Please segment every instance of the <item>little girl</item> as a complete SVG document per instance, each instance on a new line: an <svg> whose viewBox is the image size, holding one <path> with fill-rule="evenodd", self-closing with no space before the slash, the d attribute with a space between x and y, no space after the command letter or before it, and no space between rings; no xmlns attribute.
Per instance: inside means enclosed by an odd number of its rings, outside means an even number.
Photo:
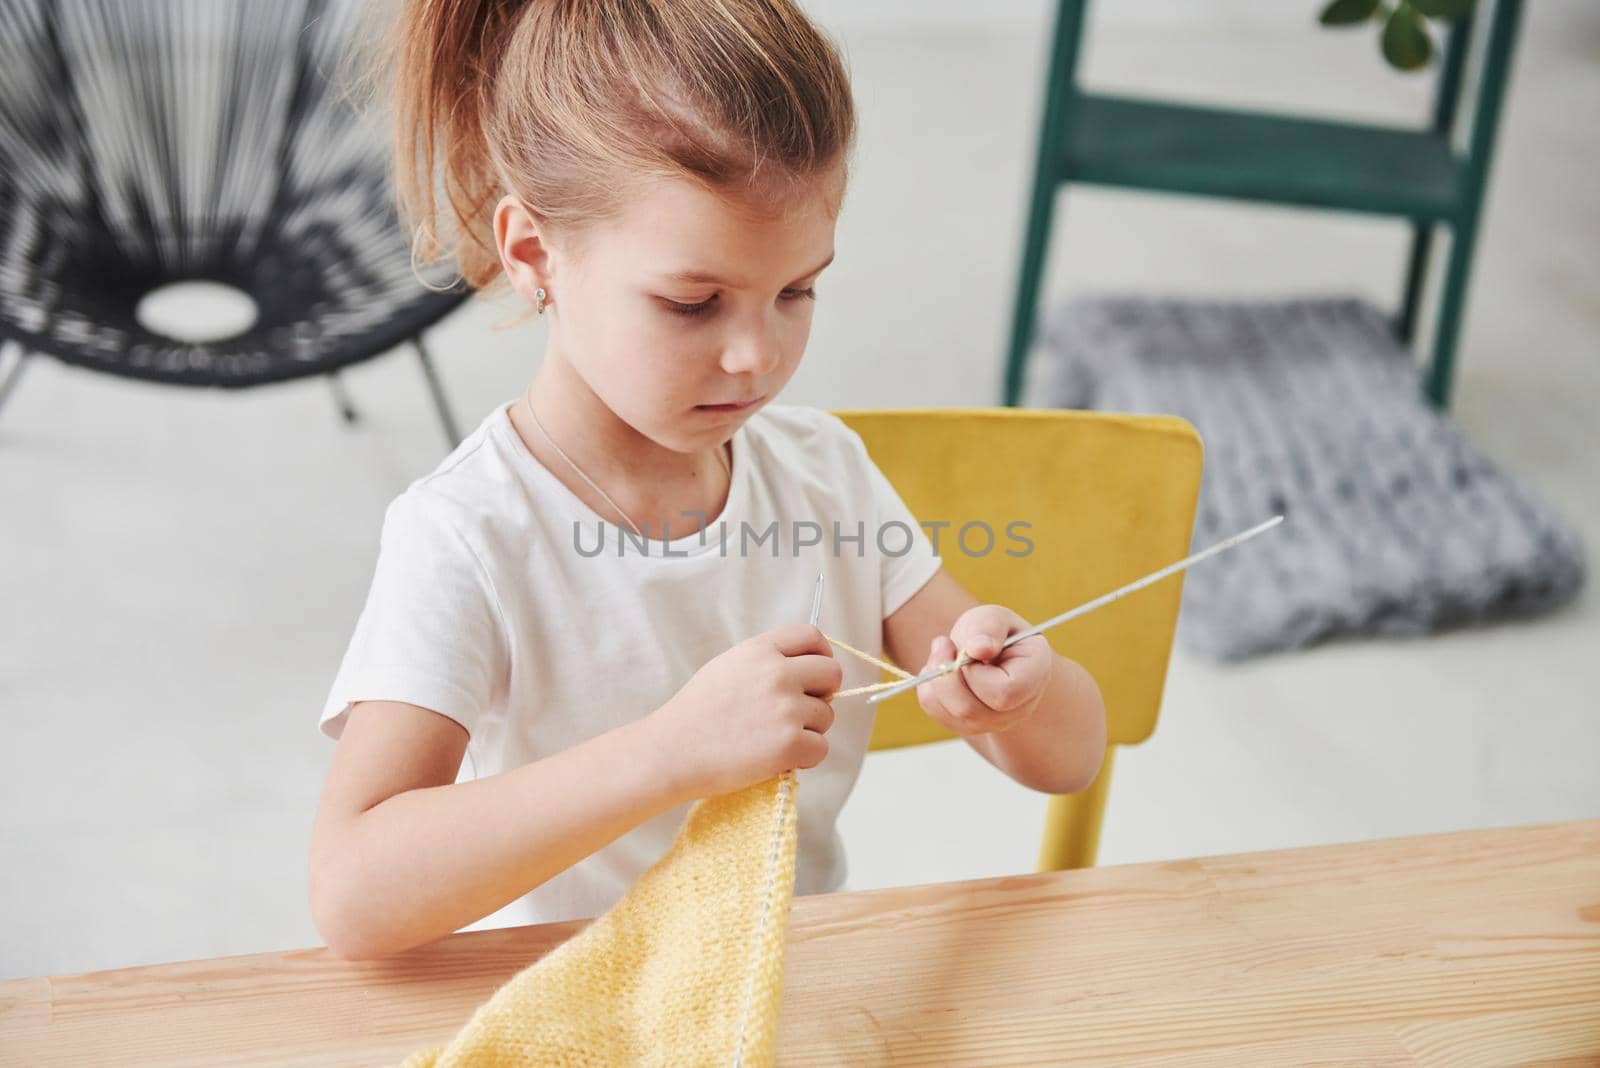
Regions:
<svg viewBox="0 0 1600 1068"><path fill-rule="evenodd" d="M864 761L874 706L836 691L877 681L877 669L853 657L838 661L821 629L804 622L818 571L826 575L822 625L834 638L917 671L968 652L979 661L918 688L921 706L1014 780L1048 793L1074 793L1093 781L1105 747L1104 706L1090 674L1035 635L1001 651L1004 638L1029 625L1009 608L980 604L941 568L929 540L852 431L826 411L775 403L804 355L821 273L831 261L855 127L850 85L834 47L790 0L407 0L392 51L400 202L417 226L419 254L453 257L466 283L482 289L502 278L549 325L542 362L524 394L496 408L440 465L389 503L370 592L319 719L337 744L312 833L309 894L315 922L334 953L351 958L383 957L455 931L593 916L605 911L669 845L691 802L799 769L796 894L840 889L846 865L834 823Z"/></svg>

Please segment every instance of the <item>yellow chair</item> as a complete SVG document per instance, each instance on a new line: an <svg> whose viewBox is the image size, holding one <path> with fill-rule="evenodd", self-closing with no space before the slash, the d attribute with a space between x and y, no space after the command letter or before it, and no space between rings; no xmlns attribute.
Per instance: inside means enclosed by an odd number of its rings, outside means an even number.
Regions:
<svg viewBox="0 0 1600 1068"><path fill-rule="evenodd" d="M945 569L983 602L1005 604L1031 622L1042 621L1189 555L1203 463L1203 446L1194 428L1182 418L1065 410L993 409L835 410L835 414L862 437L870 455L920 521L946 521L937 545ZM1045 633L1055 651L1082 663L1097 680L1107 707L1108 749L1096 782L1079 794L1048 799L1039 871L1094 865L1116 746L1142 743L1156 726L1184 580L1181 573ZM877 751L956 738L923 713L912 691L880 703L869 747ZM962 524L984 522L995 534L994 546L984 555L982 527L969 530L965 552L957 541ZM1026 556L1006 555L1020 546L1006 534L1014 520L1031 524L1018 530L1034 544Z"/></svg>

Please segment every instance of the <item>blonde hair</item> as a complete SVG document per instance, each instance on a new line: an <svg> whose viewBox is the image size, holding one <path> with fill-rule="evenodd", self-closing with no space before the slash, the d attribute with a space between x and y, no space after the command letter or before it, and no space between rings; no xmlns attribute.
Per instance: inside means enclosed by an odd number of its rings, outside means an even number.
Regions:
<svg viewBox="0 0 1600 1068"><path fill-rule="evenodd" d="M490 224L496 202L508 191L550 224L573 228L614 215L639 179L685 177L732 201L771 208L807 181L849 163L856 123L847 73L834 45L791 0L404 0L380 63L394 103L395 190L402 214L415 229L414 256L423 262L454 258L463 281L481 289L501 275Z"/></svg>

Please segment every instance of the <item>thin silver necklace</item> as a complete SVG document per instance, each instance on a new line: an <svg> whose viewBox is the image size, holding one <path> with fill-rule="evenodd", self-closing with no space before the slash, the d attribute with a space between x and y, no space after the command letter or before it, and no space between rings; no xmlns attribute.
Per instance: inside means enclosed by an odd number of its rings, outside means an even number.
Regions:
<svg viewBox="0 0 1600 1068"><path fill-rule="evenodd" d="M545 439L576 473L618 513L641 540L649 540L627 513L596 483L582 469L554 440L540 421L531 402L531 383L529 388L523 395L524 406L535 424ZM716 456L731 480L731 466L719 445Z"/></svg>

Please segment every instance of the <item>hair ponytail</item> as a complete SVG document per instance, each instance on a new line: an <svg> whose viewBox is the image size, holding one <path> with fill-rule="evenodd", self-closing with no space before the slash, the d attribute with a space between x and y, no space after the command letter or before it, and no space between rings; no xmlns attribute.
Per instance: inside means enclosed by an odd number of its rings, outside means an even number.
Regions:
<svg viewBox="0 0 1600 1068"><path fill-rule="evenodd" d="M392 102L395 191L402 217L414 226L413 261L432 262L453 254L467 283L479 287L498 269L497 257L485 226L496 200L497 184L482 121L493 92L492 56L508 37L527 0L405 0L376 73L389 83ZM441 212L441 193L449 208Z"/></svg>

